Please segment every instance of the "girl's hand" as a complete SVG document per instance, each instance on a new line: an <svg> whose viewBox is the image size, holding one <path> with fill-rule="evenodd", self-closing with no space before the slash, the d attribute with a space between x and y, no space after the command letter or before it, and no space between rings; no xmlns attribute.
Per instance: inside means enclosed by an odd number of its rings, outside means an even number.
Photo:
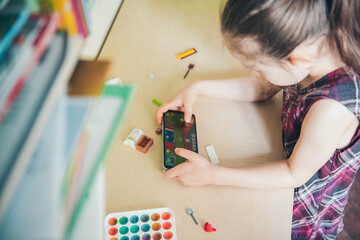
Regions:
<svg viewBox="0 0 360 240"><path fill-rule="evenodd" d="M163 113L167 112L169 110L176 110L183 111L184 113L184 120L189 123L191 119L193 108L193 104L199 94L197 89L194 83L187 85L183 88L169 101L158 108L156 115L157 121L159 125L163 122L162 121Z"/></svg>
<svg viewBox="0 0 360 240"><path fill-rule="evenodd" d="M165 177L177 179L179 181L188 186L198 186L203 185L210 184L213 177L212 174L213 165L206 159L200 155L192 151L186 149L180 148L176 148L175 151L176 154L187 159L187 161L169 170L164 172Z"/></svg>

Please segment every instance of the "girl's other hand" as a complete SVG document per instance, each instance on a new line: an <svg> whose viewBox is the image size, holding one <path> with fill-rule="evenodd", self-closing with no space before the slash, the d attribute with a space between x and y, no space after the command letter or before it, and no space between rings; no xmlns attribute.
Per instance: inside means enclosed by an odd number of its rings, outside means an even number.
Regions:
<svg viewBox="0 0 360 240"><path fill-rule="evenodd" d="M187 159L187 161L171 169L164 172L165 177L177 179L179 181L188 186L199 186L209 184L211 183L211 179L213 179L212 172L214 165L210 163L207 159L196 153L192 151L182 148L176 148L175 151L176 154Z"/></svg>
<svg viewBox="0 0 360 240"><path fill-rule="evenodd" d="M196 89L196 84L192 83L192 84L187 85L178 92L171 100L159 107L156 113L156 116L158 124L161 125L162 121L163 113L167 112L169 110L174 110L183 111L184 113L184 120L189 123L191 119L193 108L193 104L199 94L197 88Z"/></svg>

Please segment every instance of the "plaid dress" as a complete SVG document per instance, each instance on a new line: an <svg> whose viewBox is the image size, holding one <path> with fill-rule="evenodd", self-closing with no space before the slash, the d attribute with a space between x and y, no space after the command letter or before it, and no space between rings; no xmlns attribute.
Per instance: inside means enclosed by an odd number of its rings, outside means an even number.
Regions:
<svg viewBox="0 0 360 240"><path fill-rule="evenodd" d="M342 220L344 213L344 209L347 202L350 188L354 180L356 172L360 165L360 129L359 126L349 145L342 149L337 149L329 160L303 185L294 190L294 196L292 226L292 239L335 239L337 234L343 229L343 224ZM360 120L360 113L359 99L360 89L360 81L358 77L348 73L350 68L341 68L334 71L307 87L308 88L300 89L300 84L284 87L282 116L283 128L283 143L287 158L289 158L299 137L302 123L310 107L317 101L323 99L332 99L338 101L348 109Z"/></svg>

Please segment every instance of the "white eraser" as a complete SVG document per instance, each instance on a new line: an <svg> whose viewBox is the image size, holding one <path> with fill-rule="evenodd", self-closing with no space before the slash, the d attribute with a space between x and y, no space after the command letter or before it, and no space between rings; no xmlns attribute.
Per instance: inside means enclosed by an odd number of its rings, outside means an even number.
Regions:
<svg viewBox="0 0 360 240"><path fill-rule="evenodd" d="M214 147L212 145L209 145L205 146L205 149L209 158L211 162L211 163L215 164L219 164L220 163L216 154Z"/></svg>
<svg viewBox="0 0 360 240"><path fill-rule="evenodd" d="M114 79L107 80L105 83L105 85L118 85L122 86L123 84L121 80L119 79L121 78L112 78Z"/></svg>
<svg viewBox="0 0 360 240"><path fill-rule="evenodd" d="M139 129L136 128L132 130L132 131L124 142L124 144L129 146L135 149L135 145L136 143L141 137L144 133Z"/></svg>

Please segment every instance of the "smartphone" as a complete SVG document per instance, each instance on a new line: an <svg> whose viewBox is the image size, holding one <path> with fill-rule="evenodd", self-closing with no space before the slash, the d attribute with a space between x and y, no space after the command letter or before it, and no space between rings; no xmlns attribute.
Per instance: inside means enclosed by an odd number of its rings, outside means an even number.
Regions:
<svg viewBox="0 0 360 240"><path fill-rule="evenodd" d="M186 159L175 154L175 148L184 148L198 153L197 137L196 130L196 122L195 117L196 116L192 115L190 123L186 123L184 119L184 113L179 111L170 110L163 114L162 126L163 144L163 168L168 170L186 161Z"/></svg>

